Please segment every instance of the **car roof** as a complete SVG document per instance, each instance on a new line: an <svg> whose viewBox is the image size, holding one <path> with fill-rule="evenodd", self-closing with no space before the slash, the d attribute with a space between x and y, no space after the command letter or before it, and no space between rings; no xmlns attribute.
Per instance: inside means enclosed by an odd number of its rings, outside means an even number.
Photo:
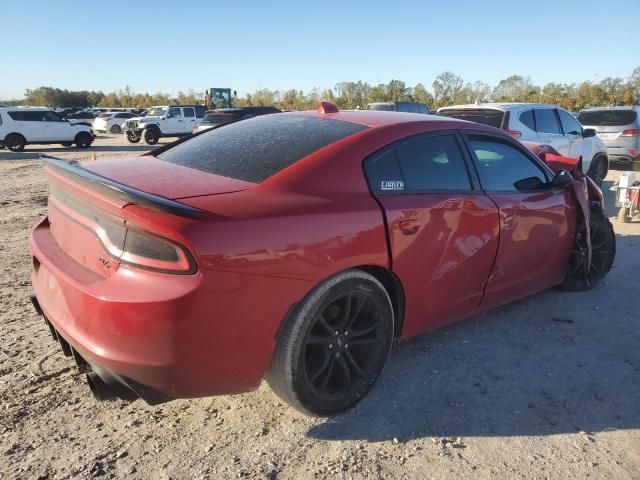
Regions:
<svg viewBox="0 0 640 480"><path fill-rule="evenodd" d="M598 111L609 110L624 110L628 111L635 110L640 110L640 106L604 106L602 107L593 107L581 110L580 112Z"/></svg>
<svg viewBox="0 0 640 480"><path fill-rule="evenodd" d="M370 127L383 127L392 125L413 123L416 122L426 123L433 122L434 129L443 128L443 124L451 124L449 128L458 128L459 124L467 125L471 124L478 127L483 125L472 122L431 114L427 114L387 111L369 110L346 110L335 113L320 113L316 110L305 111L283 112L278 115L293 115L316 116L344 121L359 124Z"/></svg>
<svg viewBox="0 0 640 480"><path fill-rule="evenodd" d="M518 110L526 108L540 107L551 108L562 108L555 105L540 103L530 103L508 102L488 102L486 103L479 103L455 105L439 108L438 111L448 110L479 109L492 109L504 111L511 110Z"/></svg>

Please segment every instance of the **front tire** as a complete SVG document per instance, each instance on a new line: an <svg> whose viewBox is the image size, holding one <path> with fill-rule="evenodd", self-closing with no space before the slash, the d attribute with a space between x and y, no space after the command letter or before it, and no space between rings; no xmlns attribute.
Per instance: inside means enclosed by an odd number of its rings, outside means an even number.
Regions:
<svg viewBox="0 0 640 480"><path fill-rule="evenodd" d="M126 137L129 142L132 143L139 143L141 139L141 137L133 132L129 131L126 132Z"/></svg>
<svg viewBox="0 0 640 480"><path fill-rule="evenodd" d="M76 135L74 142L77 148L87 148L91 146L92 142L92 138L90 134L86 132L81 132Z"/></svg>
<svg viewBox="0 0 640 480"><path fill-rule="evenodd" d="M113 125L110 129L110 133L115 134L120 134L121 132L121 127L118 125Z"/></svg>
<svg viewBox="0 0 640 480"><path fill-rule="evenodd" d="M362 399L375 383L383 369L391 349L394 331L394 315L389 295L380 282L372 276L359 270L349 270L331 277L318 285L299 303L284 325L266 379L273 391L285 401L303 413L322 416L332 415L350 408Z"/></svg>
<svg viewBox="0 0 640 480"><path fill-rule="evenodd" d="M611 223L599 206L593 206L590 213L590 233L592 252L591 267L588 273L586 269L586 226L583 218L579 224L574 245L571 254L564 282L560 285L560 289L571 291L583 291L588 290L596 286L610 270L616 254L616 244L615 233Z"/></svg>
<svg viewBox="0 0 640 480"><path fill-rule="evenodd" d="M144 134L144 138L145 142L149 145L154 145L158 143L160 136L160 134L158 130L154 128L150 128L145 130Z"/></svg>
<svg viewBox="0 0 640 480"><path fill-rule="evenodd" d="M9 134L4 141L4 145L10 150L14 152L19 152L23 151L26 144L25 138L18 134Z"/></svg>

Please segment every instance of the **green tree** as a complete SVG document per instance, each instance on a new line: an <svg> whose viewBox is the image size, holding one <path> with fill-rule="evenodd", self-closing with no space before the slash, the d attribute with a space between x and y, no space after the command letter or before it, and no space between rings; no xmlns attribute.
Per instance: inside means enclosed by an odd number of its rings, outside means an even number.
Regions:
<svg viewBox="0 0 640 480"><path fill-rule="evenodd" d="M464 82L462 78L449 71L445 71L437 76L433 83L434 97L435 108L452 104L454 100L459 94L463 86Z"/></svg>

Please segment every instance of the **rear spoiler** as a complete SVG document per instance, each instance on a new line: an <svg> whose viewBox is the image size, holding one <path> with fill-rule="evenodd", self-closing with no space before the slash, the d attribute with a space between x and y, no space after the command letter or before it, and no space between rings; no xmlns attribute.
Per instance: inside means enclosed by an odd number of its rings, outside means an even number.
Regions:
<svg viewBox="0 0 640 480"><path fill-rule="evenodd" d="M206 213L201 210L164 197L139 190L117 182L92 172L84 168L76 160L68 160L41 154L40 159L44 160L46 165L65 175L92 187L97 190L124 200L132 204L140 205L155 210L170 213L178 216L190 218L199 218Z"/></svg>

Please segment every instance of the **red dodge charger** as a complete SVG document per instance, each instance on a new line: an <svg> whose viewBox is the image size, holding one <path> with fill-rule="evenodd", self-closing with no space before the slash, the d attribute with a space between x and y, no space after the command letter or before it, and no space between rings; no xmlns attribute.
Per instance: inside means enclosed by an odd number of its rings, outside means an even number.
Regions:
<svg viewBox="0 0 640 480"><path fill-rule="evenodd" d="M601 191L576 171L555 170L500 129L431 115L368 111L338 111L332 104L322 104L318 110L261 116L206 131L138 157L79 163L48 157L45 168L50 185L47 216L31 230L33 301L66 355L73 356L97 398L140 397L153 404L172 399L242 392L256 388L265 377L274 391L293 406L310 414L328 415L347 409L364 397L380 375L395 339L405 339L556 285L572 291L590 288L610 270L615 253L615 235L603 212Z"/></svg>

